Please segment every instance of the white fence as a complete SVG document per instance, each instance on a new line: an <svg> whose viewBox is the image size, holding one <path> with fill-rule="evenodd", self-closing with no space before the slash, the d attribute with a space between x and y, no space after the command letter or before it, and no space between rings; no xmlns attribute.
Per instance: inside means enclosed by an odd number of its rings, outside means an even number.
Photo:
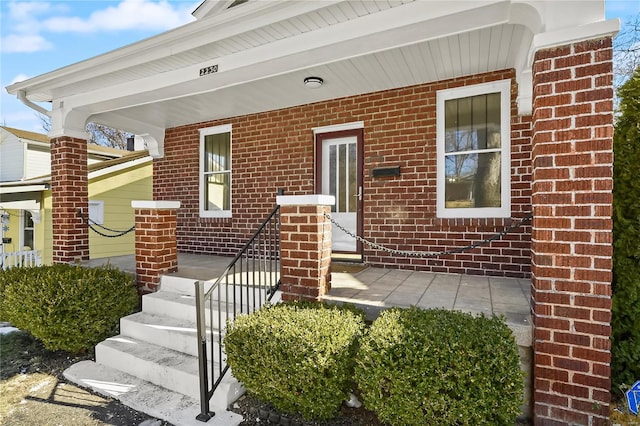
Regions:
<svg viewBox="0 0 640 426"><path fill-rule="evenodd" d="M38 251L34 250L28 251L6 252L1 253L1 259L0 264L3 270L5 270L11 267L22 266L28 267L33 266L38 266L42 265L42 259L41 255Z"/></svg>

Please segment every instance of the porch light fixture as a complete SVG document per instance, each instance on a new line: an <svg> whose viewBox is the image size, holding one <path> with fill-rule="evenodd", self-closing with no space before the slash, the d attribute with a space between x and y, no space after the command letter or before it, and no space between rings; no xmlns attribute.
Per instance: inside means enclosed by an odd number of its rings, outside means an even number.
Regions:
<svg viewBox="0 0 640 426"><path fill-rule="evenodd" d="M312 76L304 78L304 82L305 86L311 89L313 89L321 87L323 83L323 79L319 77L315 77Z"/></svg>

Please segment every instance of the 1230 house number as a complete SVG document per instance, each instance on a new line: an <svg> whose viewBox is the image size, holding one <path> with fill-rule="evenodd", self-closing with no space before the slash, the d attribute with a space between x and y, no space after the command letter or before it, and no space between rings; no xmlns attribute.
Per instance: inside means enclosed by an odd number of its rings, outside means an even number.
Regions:
<svg viewBox="0 0 640 426"><path fill-rule="evenodd" d="M218 64L206 67L200 69L199 76L202 76L218 72Z"/></svg>

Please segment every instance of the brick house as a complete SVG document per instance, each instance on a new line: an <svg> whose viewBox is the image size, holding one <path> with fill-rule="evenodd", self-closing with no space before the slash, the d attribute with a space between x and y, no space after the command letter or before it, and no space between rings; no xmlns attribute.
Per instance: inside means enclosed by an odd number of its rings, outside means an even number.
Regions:
<svg viewBox="0 0 640 426"><path fill-rule="evenodd" d="M610 353L613 129L612 42L620 22L604 20L604 0L576 2L552 1L483 1L479 2L385 1L267 2L261 1L204 1L194 12L195 22L160 35L7 87L30 107L44 109L33 102L51 101L53 170L54 212L61 219L54 224L54 260L61 263L87 257L87 233L77 227L77 209L87 207L85 124L92 121L130 131L154 156L153 195L162 216L169 201L179 201L179 208L166 219L175 229L175 248L187 253L234 254L276 203L276 195L332 194L337 198L331 215L351 233L393 250L440 251L468 245L510 227L532 213L534 219L487 246L460 253L430 258L404 257L363 244L334 228L332 252L379 266L443 272L531 278L534 327L534 415L536 424L605 424L608 417Z"/></svg>

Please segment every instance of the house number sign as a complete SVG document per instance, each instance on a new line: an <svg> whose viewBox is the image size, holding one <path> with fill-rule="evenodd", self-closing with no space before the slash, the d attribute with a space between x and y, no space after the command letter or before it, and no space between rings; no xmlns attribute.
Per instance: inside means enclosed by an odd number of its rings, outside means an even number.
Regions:
<svg viewBox="0 0 640 426"><path fill-rule="evenodd" d="M200 69L199 74L199 76L203 76L214 73L218 72L218 64L216 64L211 66L205 67Z"/></svg>

